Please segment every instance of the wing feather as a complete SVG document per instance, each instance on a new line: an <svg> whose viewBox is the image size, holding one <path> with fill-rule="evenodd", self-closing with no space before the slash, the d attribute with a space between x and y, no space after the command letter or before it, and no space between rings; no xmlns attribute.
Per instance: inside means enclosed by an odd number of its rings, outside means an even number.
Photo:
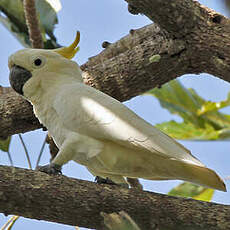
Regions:
<svg viewBox="0 0 230 230"><path fill-rule="evenodd" d="M89 86L79 83L75 83L73 84L69 84L63 85L61 90L58 93L54 102L53 106L64 125L65 126L72 131L76 132L99 139L109 140L121 145L138 150L144 149L154 154L159 154L174 159L181 160L188 163L203 166L198 160L191 155L190 151L170 137L154 127L150 124L142 119L120 102L109 96Z"/></svg>

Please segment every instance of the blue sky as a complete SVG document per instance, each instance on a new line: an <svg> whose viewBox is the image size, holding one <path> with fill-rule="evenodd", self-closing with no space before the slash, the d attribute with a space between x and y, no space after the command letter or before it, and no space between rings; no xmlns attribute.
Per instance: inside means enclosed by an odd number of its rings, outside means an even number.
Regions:
<svg viewBox="0 0 230 230"><path fill-rule="evenodd" d="M89 57L96 55L102 50L101 45L104 40L113 42L128 34L129 30L139 28L152 22L144 16L134 16L128 13L126 1L121 0L77 0L69 0L67 1L62 1L62 9L58 14L59 23L56 27L55 34L60 44L67 45L71 43L75 35L76 30L81 31L80 51L74 60L81 64L85 63ZM215 141L211 142L191 141L181 141L187 148L205 164L219 173L223 178L230 175L229 163L230 159L229 151L230 147L229 141ZM230 89L230 84L219 79L206 74L188 75L179 78L186 87L192 87L203 97L210 100L217 101L225 99ZM124 103L140 116L154 125L154 124L170 120L176 118L163 109L161 108L157 100L150 96L141 96ZM1 40L1 50L0 61L1 65L0 78L0 85L7 86L9 85L8 77L9 73L7 65L8 56L18 50L23 48L17 40L0 24ZM31 157L33 166L35 166L36 161L40 148L45 137L45 133L40 130L23 135ZM29 220L24 218L20 218L15 225L15 229L46 229L50 227L54 230L62 229L74 229L73 227L42 221ZM28 168L28 165L22 148L17 136L14 136L10 149L15 166ZM94 179L88 171L84 167L72 162L64 166L63 173L69 176L89 180ZM166 194L171 188L181 182L178 181L164 181L159 182L142 180L145 189ZM229 12L225 11L224 0L207 1L203 0L202 3L227 16ZM230 204L230 199L229 192L225 193L216 191L214 197L214 201L221 203ZM47 146L41 161L41 165L46 164L50 161ZM9 164L6 154L0 153L0 164ZM9 218L0 214L0 227ZM226 181L228 190L230 191L230 181ZM228 107L225 111L230 114L230 111Z"/></svg>

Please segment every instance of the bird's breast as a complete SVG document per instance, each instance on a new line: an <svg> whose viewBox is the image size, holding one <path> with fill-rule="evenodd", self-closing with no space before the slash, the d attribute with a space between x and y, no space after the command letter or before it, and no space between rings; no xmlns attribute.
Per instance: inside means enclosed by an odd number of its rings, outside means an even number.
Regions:
<svg viewBox="0 0 230 230"><path fill-rule="evenodd" d="M55 110L51 107L45 106L46 105L41 106L37 105L33 105L34 113L35 115L38 119L40 123L48 129L49 133L53 138L57 146L60 148L65 139L67 134L65 133L67 132L60 121L58 116Z"/></svg>

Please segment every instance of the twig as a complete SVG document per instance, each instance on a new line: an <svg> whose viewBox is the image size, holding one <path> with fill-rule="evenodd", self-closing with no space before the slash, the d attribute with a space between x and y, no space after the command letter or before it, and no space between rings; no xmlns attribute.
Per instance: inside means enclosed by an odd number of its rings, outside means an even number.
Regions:
<svg viewBox="0 0 230 230"><path fill-rule="evenodd" d="M13 166L13 161L11 155L9 151L7 151L7 153L9 160L11 166Z"/></svg>
<svg viewBox="0 0 230 230"><path fill-rule="evenodd" d="M0 230L5 230L12 221L14 217L15 216L12 217L2 226Z"/></svg>
<svg viewBox="0 0 230 230"><path fill-rule="evenodd" d="M11 230L14 224L19 218L19 217L21 217L16 215L11 218L12 219L7 228L7 230Z"/></svg>
<svg viewBox="0 0 230 230"><path fill-rule="evenodd" d="M38 158L36 164L36 168L37 168L40 162L41 157L45 147L47 137L45 137L45 138L42 145Z"/></svg>
<svg viewBox="0 0 230 230"><path fill-rule="evenodd" d="M4 229L10 230L11 229L13 225L19 217L20 216L13 215L15 216L13 216L2 226L1 230L6 230Z"/></svg>
<svg viewBox="0 0 230 230"><path fill-rule="evenodd" d="M19 135L18 135L23 146L25 152L29 167L29 169L32 169L32 166L29 154L27 148L21 135L20 133Z"/></svg>
<svg viewBox="0 0 230 230"><path fill-rule="evenodd" d="M33 0L23 0L24 10L26 21L27 26L28 28L31 45L34 48L43 48L43 42L41 32L40 30L36 12L35 3L35 1Z"/></svg>

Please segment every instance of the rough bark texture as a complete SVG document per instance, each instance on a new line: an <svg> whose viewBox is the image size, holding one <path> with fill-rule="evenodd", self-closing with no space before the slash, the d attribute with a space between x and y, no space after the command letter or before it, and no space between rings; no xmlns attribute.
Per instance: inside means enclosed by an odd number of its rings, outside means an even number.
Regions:
<svg viewBox="0 0 230 230"><path fill-rule="evenodd" d="M24 11L25 15L26 22L29 34L31 45L34 48L43 48L43 44L42 35L39 26L35 4L35 0L23 0Z"/></svg>
<svg viewBox="0 0 230 230"><path fill-rule="evenodd" d="M130 34L113 44L104 43L105 50L95 57L90 58L88 62L81 66L84 73L84 79L86 83L122 101L129 99L154 87L158 87L167 82L186 73L198 73L206 72L230 82L230 20L219 14L200 5L197 1L187 0L126 0L129 4L129 11L133 13L143 13L160 26L150 25L137 30L131 30ZM204 203L188 199L174 198L159 194L123 189L111 186L100 186L90 182L69 179L63 176L53 177L39 173L15 168L0 167L0 212L21 215L27 217L93 228L102 228L102 219L99 215L101 211L107 213L124 210L133 218L142 229L207 229L211 230L230 229L230 206L208 203ZM17 133L30 131L41 127L32 112L31 105L7 88L0 88L0 137L5 138L10 135ZM150 58L157 54L161 56L159 62L151 62Z"/></svg>
<svg viewBox="0 0 230 230"><path fill-rule="evenodd" d="M66 176L50 176L40 172L3 166L0 166L0 212L6 214L14 214L34 219L51 221L76 226L81 226L95 229L104 229L103 224L103 220L100 214L102 212L107 213L118 212L122 210L129 214L143 230L164 230L168 229L173 230L199 230L203 229L216 230L226 230L230 229L229 223L230 221L230 206L197 201L190 199L171 197L164 195L132 189L127 189L109 185L99 185L92 182L88 182L65 177Z"/></svg>
<svg viewBox="0 0 230 230"><path fill-rule="evenodd" d="M159 28L157 25L152 24L137 30L131 30L130 34L117 42L108 46L108 48L95 57L88 59L90 60L81 67L84 72L85 80L91 85L121 101L127 100L144 92L154 87L159 87L163 84L175 78L184 74L188 71L187 64L189 57L181 55L185 48L185 42L179 39L170 39L167 33ZM149 59L158 53L161 57L159 62L151 63ZM177 71L174 70L176 66Z"/></svg>
<svg viewBox="0 0 230 230"><path fill-rule="evenodd" d="M157 0L127 0L131 12L140 12L146 15L151 19L158 23L159 27L153 24L137 30L131 30L130 34L113 44L107 44L105 50L95 57L90 58L88 62L81 66L84 73L84 78L86 83L108 94L121 101L125 101L154 87L158 87L167 82L186 73L192 73L196 74L206 72L214 75L230 82L229 72L230 68L230 20L219 14L199 4L198 2L189 0L167 0L163 1ZM31 107L24 103L16 96L12 98L1 93L0 96L0 126L2 131L0 135L4 137L20 132L26 132L38 128L36 119L31 116ZM157 54L161 56L160 61L151 63L148 58ZM19 114L23 113L18 105L20 101L24 105L23 118ZM21 123L24 119L32 121L22 127ZM12 127L12 123L6 123L11 119L17 118L17 120ZM8 104L7 108L4 104Z"/></svg>
<svg viewBox="0 0 230 230"><path fill-rule="evenodd" d="M160 86L171 79L186 73L186 57L180 59L180 54L177 58L177 54L182 52L184 45L183 41L168 39L166 33L161 31L157 26L152 24L138 30L132 31L130 35L111 45L99 55L89 60L89 61L81 67L84 72L84 78L86 83L108 94L121 101L129 100L132 97L151 89L156 86ZM3 96L4 103L17 107L17 110L20 111L17 100L21 100L20 96L11 99L11 97L7 97L7 101L3 94L0 94L0 117L12 109L8 106L6 109L1 100ZM22 127L20 130L15 130L17 125L13 126L10 123L6 129L2 129L1 136L8 136L20 132L25 132L29 130ZM150 63L149 58L156 54L161 54L161 61L156 63ZM28 118L31 119L31 109L27 102L23 105L29 108L23 113L26 118L28 110ZM4 120L0 120L0 127L2 127L2 123L7 124ZM175 72L175 66L178 66L178 72ZM15 115L19 118L18 123L21 123L20 119L15 112ZM32 121L37 123L35 116Z"/></svg>
<svg viewBox="0 0 230 230"><path fill-rule="evenodd" d="M159 25L161 29L165 29L169 34L170 37L174 39L182 39L185 43L184 55L189 57L189 63L187 63L187 73L200 73L205 72L221 78L226 81L230 82L229 72L230 70L230 47L229 43L230 27L230 20L218 13L202 5L198 1L184 0L173 0L175 1L167 0L162 1L160 0L126 0L129 4L129 9L131 12L144 14ZM175 72L177 72L177 68L175 68Z"/></svg>
<svg viewBox="0 0 230 230"><path fill-rule="evenodd" d="M41 126L38 121L35 117L32 110L32 107L29 102L26 101L10 88L4 88L0 86L0 130L1 130L0 134L0 138L4 139L16 133L26 132L40 128L41 128Z"/></svg>

